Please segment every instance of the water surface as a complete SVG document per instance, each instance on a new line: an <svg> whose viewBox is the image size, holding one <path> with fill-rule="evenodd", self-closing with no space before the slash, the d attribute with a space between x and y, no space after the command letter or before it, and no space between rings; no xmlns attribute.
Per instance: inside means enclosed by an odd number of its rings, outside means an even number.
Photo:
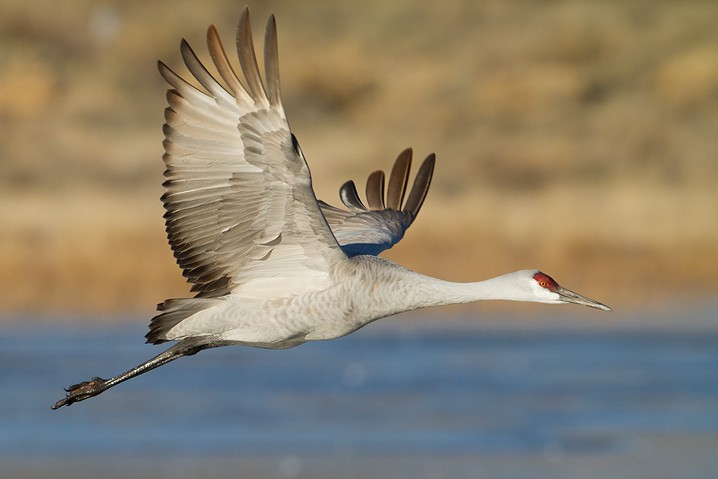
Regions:
<svg viewBox="0 0 718 479"><path fill-rule="evenodd" d="M498 316L483 320L448 321L420 314L370 326L341 340L309 344L285 352L236 347L211 350L175 362L119 386L94 399L55 411L48 409L62 394L61 387L97 375L108 377L141 362L161 350L144 344L145 320L136 318L106 325L43 321L14 322L0 331L0 385L5 400L0 413L0 459L5 477L120 477L141 478L226 477L559 478L718 478L718 342L717 307L693 313L697 321L662 321L670 326L652 327L650 320L614 317L609 325L574 327L569 318L526 328Z"/></svg>

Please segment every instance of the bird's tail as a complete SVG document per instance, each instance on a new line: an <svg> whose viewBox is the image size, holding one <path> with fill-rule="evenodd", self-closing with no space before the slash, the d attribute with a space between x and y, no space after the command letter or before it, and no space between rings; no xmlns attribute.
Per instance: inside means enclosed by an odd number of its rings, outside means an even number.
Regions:
<svg viewBox="0 0 718 479"><path fill-rule="evenodd" d="M152 318L149 325L150 330L145 336L147 343L158 344L171 340L166 337L167 333L178 324L185 319L201 311L216 305L222 301L212 298L171 298L157 305L157 309L160 313Z"/></svg>

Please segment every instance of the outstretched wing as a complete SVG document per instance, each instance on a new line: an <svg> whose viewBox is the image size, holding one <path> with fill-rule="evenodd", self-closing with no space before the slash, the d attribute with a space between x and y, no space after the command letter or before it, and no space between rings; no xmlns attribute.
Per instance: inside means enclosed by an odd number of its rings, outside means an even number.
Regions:
<svg viewBox="0 0 718 479"><path fill-rule="evenodd" d="M368 207L364 205L360 199L353 180L347 181L340 189L340 199L348 210L338 208L321 201L319 203L333 233L346 255L351 256L363 254L376 255L391 247L402 239L406 230L412 223L416 217L428 192L432 177L436 158L433 153L426 158L420 168L405 204L404 198L408 182L413 150L409 148L400 153L395 162L391 173L385 199L385 176L382 170L373 171L367 179L366 192Z"/></svg>
<svg viewBox="0 0 718 479"><path fill-rule="evenodd" d="M329 281L331 265L345 258L322 214L312 189L310 172L296 140L290 131L280 99L275 17L270 17L265 32L265 88L262 83L254 51L248 8L244 8L238 23L236 41L244 87L230 63L214 26L208 28L207 41L212 61L225 86L205 68L185 40L180 45L185 66L205 91L193 87L163 63L159 63L160 74L173 87L167 94L169 106L165 111L165 193L163 197L168 238L177 262L199 298L217 298L232 292L249 296L295 294Z"/></svg>

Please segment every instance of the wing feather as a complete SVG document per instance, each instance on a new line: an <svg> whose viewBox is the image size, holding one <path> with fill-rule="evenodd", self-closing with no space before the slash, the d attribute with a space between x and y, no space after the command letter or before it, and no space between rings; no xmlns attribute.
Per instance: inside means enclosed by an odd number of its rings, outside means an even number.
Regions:
<svg viewBox="0 0 718 479"><path fill-rule="evenodd" d="M235 98L228 93L217 81L204 66L185 39L182 39L180 46L180 51L185 64L202 86L210 92L215 101L220 102L225 102L232 104L236 102Z"/></svg>
<svg viewBox="0 0 718 479"><path fill-rule="evenodd" d="M210 56L219 74L226 83L235 97L239 100L246 103L251 103L251 99L239 80L227 56L216 28L214 25L210 25L207 32L207 43Z"/></svg>
<svg viewBox="0 0 718 479"><path fill-rule="evenodd" d="M265 46L264 50L265 60L265 76L267 84L267 91L269 99L271 105L277 107L281 107L281 102L278 59L278 50L276 30L276 21L274 15L270 15L265 32Z"/></svg>
<svg viewBox="0 0 718 479"><path fill-rule="evenodd" d="M160 73L172 88L167 92L164 132L165 192L162 198L169 243L185 277L193 284L192 290L204 298L221 297L231 292L251 296L294 294L329 283L332 265L346 258L328 226L312 190L310 173L303 155L289 129L280 99L275 20L270 18L265 35L266 93L262 84L253 44L248 11L245 7L239 20L236 38L240 68L247 90L231 65L214 26L208 28L207 39L210 56L218 74L213 76L186 42L182 41L180 49L185 65L203 90L195 87L163 63L158 64Z"/></svg>
<svg viewBox="0 0 718 479"><path fill-rule="evenodd" d="M246 6L240 17L236 32L236 40L238 55L242 71L247 81L252 98L256 101L261 102L268 101L262 84L254 48L249 11Z"/></svg>
<svg viewBox="0 0 718 479"><path fill-rule="evenodd" d="M340 188L340 198L342 202L345 206L351 210L362 211L366 211L367 209L360 198L355 184L351 179L343 184Z"/></svg>
<svg viewBox="0 0 718 479"><path fill-rule="evenodd" d="M399 154L393 166L387 190L387 206L391 209L400 210L402 206L408 182L413 152L412 148L407 148Z"/></svg>
<svg viewBox="0 0 718 479"><path fill-rule="evenodd" d="M412 149L406 149L400 153L394 164L388 184L386 207L384 203L384 173L379 170L372 173L367 180L366 191L369 208L365 207L358 195L354 182L350 180L343 184L340 190L340 199L349 210L334 207L324 202L320 202L323 213L343 251L349 256L364 254L376 255L391 247L403 238L405 232L415 219L429 190L436 158L433 153L424 160L415 179L406 203L402 207L405 191L407 186L412 155Z"/></svg>
<svg viewBox="0 0 718 479"><path fill-rule="evenodd" d="M373 210L381 210L385 208L384 196L385 178L384 171L378 170L371 173L367 179L366 188L366 195L369 208Z"/></svg>
<svg viewBox="0 0 718 479"><path fill-rule="evenodd" d="M435 164L435 154L431 153L423 162L415 179L414 186L413 186L408 198L404 209L410 212L415 217L417 216L422 205L428 193L432 178Z"/></svg>

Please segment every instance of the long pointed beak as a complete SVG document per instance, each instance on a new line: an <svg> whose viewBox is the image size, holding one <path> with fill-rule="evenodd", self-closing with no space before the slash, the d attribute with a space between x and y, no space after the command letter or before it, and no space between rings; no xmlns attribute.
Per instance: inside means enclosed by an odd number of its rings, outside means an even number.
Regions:
<svg viewBox="0 0 718 479"><path fill-rule="evenodd" d="M565 288L559 286L556 292L560 295L560 300L567 303L571 303L588 306L594 308L606 311L611 311L611 308L599 302L581 295Z"/></svg>

